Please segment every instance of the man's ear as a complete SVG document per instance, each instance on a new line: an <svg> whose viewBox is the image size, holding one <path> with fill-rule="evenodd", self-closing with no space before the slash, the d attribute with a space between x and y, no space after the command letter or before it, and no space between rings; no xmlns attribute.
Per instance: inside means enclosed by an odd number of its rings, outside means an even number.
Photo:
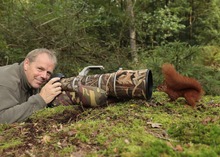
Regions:
<svg viewBox="0 0 220 157"><path fill-rule="evenodd" d="M27 57L24 61L24 70L26 71L28 67L30 62L28 58Z"/></svg>

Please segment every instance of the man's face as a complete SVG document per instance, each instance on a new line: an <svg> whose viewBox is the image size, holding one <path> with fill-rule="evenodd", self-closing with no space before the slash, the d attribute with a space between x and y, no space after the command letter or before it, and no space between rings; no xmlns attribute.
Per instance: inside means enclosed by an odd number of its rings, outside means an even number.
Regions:
<svg viewBox="0 0 220 157"><path fill-rule="evenodd" d="M31 62L30 63L29 59L25 59L24 64L24 70L28 81L30 85L34 88L40 88L43 84L49 80L53 71L55 67L54 62L50 59L48 55L44 53L41 54L40 54L36 57L35 61Z"/></svg>

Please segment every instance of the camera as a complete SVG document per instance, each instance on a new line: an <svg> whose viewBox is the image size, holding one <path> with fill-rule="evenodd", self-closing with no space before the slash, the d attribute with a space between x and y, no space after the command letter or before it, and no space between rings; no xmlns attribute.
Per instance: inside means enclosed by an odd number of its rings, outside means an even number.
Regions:
<svg viewBox="0 0 220 157"><path fill-rule="evenodd" d="M62 80L60 79L65 78L65 75L61 73L56 73L52 75L50 79L57 77L61 78L59 79ZM57 81L53 83L59 82L61 81Z"/></svg>
<svg viewBox="0 0 220 157"><path fill-rule="evenodd" d="M66 78L64 77L66 76L61 73L56 73L52 75L50 79L57 77L58 77L61 79L53 83L60 82L60 81L62 78ZM54 101L56 97L55 96L54 100L52 100L48 105L47 103L47 107L50 107L48 108L54 107L53 102Z"/></svg>

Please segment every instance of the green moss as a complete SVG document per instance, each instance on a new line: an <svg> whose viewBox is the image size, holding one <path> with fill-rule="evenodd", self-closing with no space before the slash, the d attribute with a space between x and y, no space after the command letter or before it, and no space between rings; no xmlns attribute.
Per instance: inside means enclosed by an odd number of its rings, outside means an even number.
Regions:
<svg viewBox="0 0 220 157"><path fill-rule="evenodd" d="M53 116L57 114L61 113L66 110L74 110L76 109L72 106L60 106L62 105L52 108L46 108L38 111L31 116L30 119L39 119L37 120L41 119L45 119L45 118Z"/></svg>
<svg viewBox="0 0 220 157"><path fill-rule="evenodd" d="M12 140L4 141L5 142L1 141L0 144L0 150L2 151L6 149L16 148L18 146L22 144L22 143L21 139L10 139Z"/></svg>
<svg viewBox="0 0 220 157"><path fill-rule="evenodd" d="M207 95L202 98L202 102L204 102L206 104L220 104L220 96L215 96Z"/></svg>
<svg viewBox="0 0 220 157"><path fill-rule="evenodd" d="M0 132L1 132L11 127L7 124L0 124Z"/></svg>
<svg viewBox="0 0 220 157"><path fill-rule="evenodd" d="M67 156L67 155L72 153L72 152L76 151L76 147L74 145L72 146L63 147L59 152L60 156Z"/></svg>
<svg viewBox="0 0 220 157"><path fill-rule="evenodd" d="M157 92L154 99L150 102L138 101L133 100L108 106L103 108L87 109L76 113L76 108L72 106L60 106L39 111L32 116L30 122L10 125L0 125L0 137L2 136L0 147L1 149L0 156L4 156L4 151L13 151L20 147L24 146L23 142L29 139L28 143L32 144L36 150L33 155L44 150L53 155L62 156L70 156L74 154L81 153L89 157L108 156L122 156L126 157L153 156L208 156L220 156L220 107L210 105L210 101L217 103L219 97L215 97L205 96L200 103L200 108L194 110L189 106L185 106L185 99L179 99L174 102L170 102L166 95ZM42 138L47 135L51 137L49 142L42 142ZM179 152L175 147L178 145L183 149ZM38 144L41 148L37 149ZM16 136L16 140L12 138ZM32 139L35 142L31 143ZM157 98L161 95L161 98Z"/></svg>
<svg viewBox="0 0 220 157"><path fill-rule="evenodd" d="M170 136L175 138L182 142L187 143L191 142L199 144L204 144L212 146L216 146L220 144L220 126L212 125L204 125L199 123L193 122L186 122L188 123L175 124L169 128L168 132Z"/></svg>

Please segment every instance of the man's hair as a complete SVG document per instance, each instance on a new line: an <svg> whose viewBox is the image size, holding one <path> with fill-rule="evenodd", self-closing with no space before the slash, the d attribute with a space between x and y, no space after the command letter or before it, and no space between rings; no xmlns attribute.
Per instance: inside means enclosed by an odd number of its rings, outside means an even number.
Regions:
<svg viewBox="0 0 220 157"><path fill-rule="evenodd" d="M54 62L55 66L57 65L57 59L55 51L46 49L47 48L37 48L39 49L35 49L31 51L26 55L25 59L29 59L30 63L31 62L35 61L36 57L40 54L43 54L44 53L48 55L53 62Z"/></svg>

